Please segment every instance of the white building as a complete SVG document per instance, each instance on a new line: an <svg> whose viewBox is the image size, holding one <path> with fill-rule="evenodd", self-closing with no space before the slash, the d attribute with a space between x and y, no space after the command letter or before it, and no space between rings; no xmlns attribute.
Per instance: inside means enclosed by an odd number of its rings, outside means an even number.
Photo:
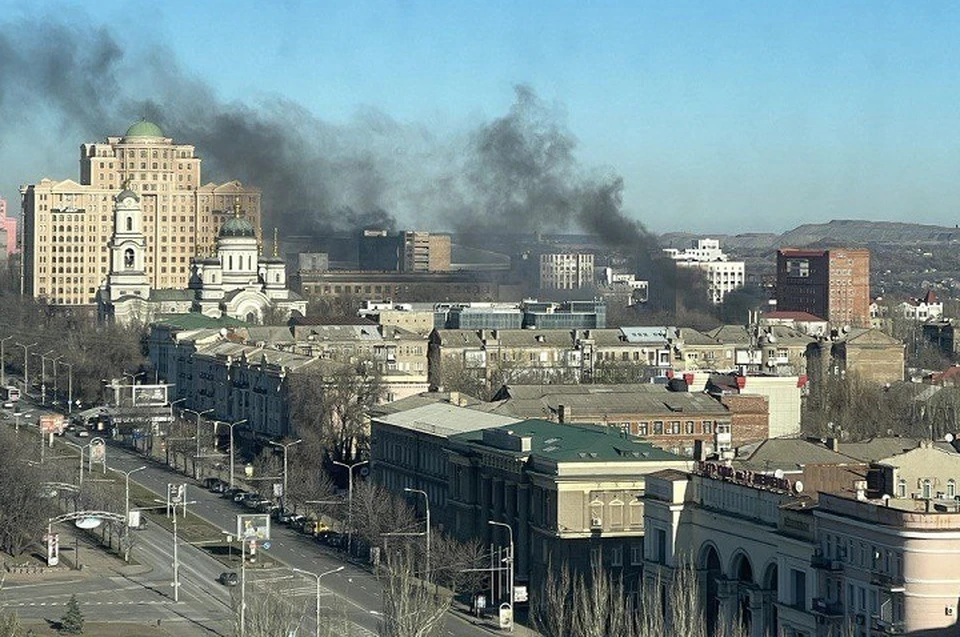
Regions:
<svg viewBox="0 0 960 637"><path fill-rule="evenodd" d="M943 304L932 291L928 291L922 298L913 299L899 304L896 309L899 316L905 319L918 322L924 322L930 320L940 320L943 316Z"/></svg>
<svg viewBox="0 0 960 637"><path fill-rule="evenodd" d="M676 263L678 267L686 267L697 268L704 272L708 283L708 292L713 303L717 304L721 303L727 293L743 286L745 282L745 266L743 261L730 261L727 256L720 248L719 240L713 239L701 239L696 242L694 246L681 251L673 248L663 249Z"/></svg>
<svg viewBox="0 0 960 637"><path fill-rule="evenodd" d="M582 253L551 253L540 255L540 289L575 290L590 287L594 284L594 255Z"/></svg>
<svg viewBox="0 0 960 637"><path fill-rule="evenodd" d="M162 314L182 314L197 312L209 317L227 316L252 323L261 323L269 310L276 310L287 316L295 311L305 316L307 302L286 287L285 263L279 256L267 257L262 255L254 226L240 214L239 202L235 205L234 216L221 226L213 255L191 257L191 275L188 289L151 289L146 266L147 243L145 239L140 195L125 187L114 200L114 232L108 244L110 253L109 272L98 294L99 318L126 324L136 321L147 323Z"/></svg>

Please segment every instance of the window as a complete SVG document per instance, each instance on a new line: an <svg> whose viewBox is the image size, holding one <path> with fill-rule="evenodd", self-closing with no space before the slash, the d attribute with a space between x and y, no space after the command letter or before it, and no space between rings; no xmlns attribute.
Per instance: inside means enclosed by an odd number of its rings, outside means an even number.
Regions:
<svg viewBox="0 0 960 637"><path fill-rule="evenodd" d="M638 425L638 436L647 436L649 428L649 422L640 422Z"/></svg>
<svg viewBox="0 0 960 637"><path fill-rule="evenodd" d="M931 498L931 494L932 488L930 479L923 479L922 484L922 497L926 499Z"/></svg>
<svg viewBox="0 0 960 637"><path fill-rule="evenodd" d="M631 547L631 565L636 566L642 564L643 560L643 550L642 546L637 546L635 545Z"/></svg>
<svg viewBox="0 0 960 637"><path fill-rule="evenodd" d="M654 435L663 435L664 431L663 426L663 421L654 421L653 430Z"/></svg>
<svg viewBox="0 0 960 637"><path fill-rule="evenodd" d="M667 542L666 531L662 529L656 529L655 534L655 554L657 563L662 565L667 563L666 562Z"/></svg>
<svg viewBox="0 0 960 637"><path fill-rule="evenodd" d="M797 569L791 569L790 574L792 598L791 600L794 607L800 609L805 609L806 603L806 573Z"/></svg>
<svg viewBox="0 0 960 637"><path fill-rule="evenodd" d="M906 498L907 492L907 488L905 479L899 479L897 486L897 498Z"/></svg>
<svg viewBox="0 0 960 637"><path fill-rule="evenodd" d="M946 496L949 498L954 498L956 495L956 485L954 479L948 479L946 487Z"/></svg>
<svg viewBox="0 0 960 637"><path fill-rule="evenodd" d="M712 434L713 430L713 423L710 421L703 421L702 426L702 433L707 434Z"/></svg>
<svg viewBox="0 0 960 637"><path fill-rule="evenodd" d="M617 545L612 549L611 556L611 560L610 565L616 567L621 567L623 564L623 549L622 545Z"/></svg>
<svg viewBox="0 0 960 637"><path fill-rule="evenodd" d="M624 504L620 499L616 499L610 502L610 516L610 526L616 528L624 527Z"/></svg>
<svg viewBox="0 0 960 637"><path fill-rule="evenodd" d="M809 277L809 261L806 259L788 259L786 263L786 273L788 277L795 278L805 278Z"/></svg>
<svg viewBox="0 0 960 637"><path fill-rule="evenodd" d="M690 434L694 434L695 432L695 428L694 421L687 421L685 425L685 433L689 435Z"/></svg>

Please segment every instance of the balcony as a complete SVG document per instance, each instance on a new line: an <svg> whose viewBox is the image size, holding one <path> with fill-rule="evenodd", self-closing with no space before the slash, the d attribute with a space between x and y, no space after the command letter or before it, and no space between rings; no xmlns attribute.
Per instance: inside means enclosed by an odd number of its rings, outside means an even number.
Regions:
<svg viewBox="0 0 960 637"><path fill-rule="evenodd" d="M844 617L844 611L842 603L838 601L830 601L824 598L814 598L812 601L812 613L826 617Z"/></svg>
<svg viewBox="0 0 960 637"><path fill-rule="evenodd" d="M814 568L834 572L841 571L843 567L841 562L838 560L829 558L821 554L814 554L811 558L811 566Z"/></svg>
<svg viewBox="0 0 960 637"><path fill-rule="evenodd" d="M905 590L904 582L902 577L880 572L871 572L871 583L881 589L890 593L903 593Z"/></svg>
<svg viewBox="0 0 960 637"><path fill-rule="evenodd" d="M877 616L873 616L871 619L871 628L875 633L879 633L883 635L902 635L906 634L905 626L902 620L895 621L887 619L883 619Z"/></svg>

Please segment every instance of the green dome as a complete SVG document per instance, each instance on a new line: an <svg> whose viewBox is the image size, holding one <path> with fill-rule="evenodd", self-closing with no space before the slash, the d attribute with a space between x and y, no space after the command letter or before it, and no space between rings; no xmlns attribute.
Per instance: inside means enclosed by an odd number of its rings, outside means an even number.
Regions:
<svg viewBox="0 0 960 637"><path fill-rule="evenodd" d="M219 236L224 237L256 237L256 233L252 224L244 218L236 216L225 221L220 229Z"/></svg>
<svg viewBox="0 0 960 637"><path fill-rule="evenodd" d="M162 130L155 124L144 119L136 123L129 127L124 136L125 137L164 137Z"/></svg>

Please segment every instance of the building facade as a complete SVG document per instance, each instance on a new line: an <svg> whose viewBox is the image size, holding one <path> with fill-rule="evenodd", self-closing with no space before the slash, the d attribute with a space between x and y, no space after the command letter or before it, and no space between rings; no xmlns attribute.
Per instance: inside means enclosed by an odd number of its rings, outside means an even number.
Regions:
<svg viewBox="0 0 960 637"><path fill-rule="evenodd" d="M92 305L109 270L110 250L107 243L114 232L113 199L124 188L139 195L143 214L142 232L145 238L144 270L149 286L154 289L186 288L190 275L190 257L211 247L223 223L230 218L233 204L240 200L253 226L260 229L260 192L234 181L219 185L201 183L201 161L192 145L176 143L151 122L141 121L130 127L124 135L81 145L80 181L43 179L22 188L23 258L24 294L58 305Z"/></svg>
<svg viewBox="0 0 960 637"><path fill-rule="evenodd" d="M870 254L868 250L840 248L825 250L802 250L786 248L777 251L777 311L805 312L828 321L835 330L845 326L870 327L870 303L869 278Z"/></svg>
<svg viewBox="0 0 960 637"><path fill-rule="evenodd" d="M539 287L544 290L577 290L592 287L594 283L594 255L587 253L547 253L539 255Z"/></svg>
<svg viewBox="0 0 960 637"><path fill-rule="evenodd" d="M693 246L682 251L675 249L663 249L673 259L678 267L696 268L703 272L707 280L709 297L713 304L721 304L726 294L743 286L745 282L745 264L741 261L730 261L728 256L721 250L719 241L714 239L700 239Z"/></svg>

